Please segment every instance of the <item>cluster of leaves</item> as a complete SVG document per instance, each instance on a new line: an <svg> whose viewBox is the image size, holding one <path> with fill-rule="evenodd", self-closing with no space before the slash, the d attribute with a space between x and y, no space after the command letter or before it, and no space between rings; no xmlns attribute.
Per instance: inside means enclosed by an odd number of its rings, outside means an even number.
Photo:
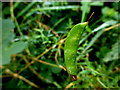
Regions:
<svg viewBox="0 0 120 90"><path fill-rule="evenodd" d="M2 74L3 80L3 88L36 88L35 84L40 87L45 89L60 88L69 88L73 87L78 88L116 88L120 87L119 82L120 84L119 78L120 78L119 74L120 68L119 60L120 58L118 54L119 50L118 49L119 38L118 34L119 32L117 27L110 29L108 28L119 23L120 21L119 13L120 9L118 8L120 4L117 2L106 3L104 2L38 2L11 2L9 3L1 3L2 9L2 51L2 66L3 70ZM88 26L83 34L82 38L80 41L80 45L78 49L77 66L78 64L78 82L72 82L72 85L68 74L64 69L64 42L68 32L75 24L86 21L94 10L95 13ZM74 86L73 83L77 83ZM17 72L17 77L16 75Z"/></svg>

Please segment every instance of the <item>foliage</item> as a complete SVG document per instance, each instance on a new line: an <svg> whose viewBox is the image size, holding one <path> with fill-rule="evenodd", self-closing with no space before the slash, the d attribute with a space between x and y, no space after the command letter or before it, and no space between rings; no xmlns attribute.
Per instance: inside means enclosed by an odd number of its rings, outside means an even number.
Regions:
<svg viewBox="0 0 120 90"><path fill-rule="evenodd" d="M118 52L119 40L120 36L119 35L120 17L120 8L118 8L120 2L99 2L94 2L16 2L0 3L2 7L2 43L0 46L2 46L2 64L0 67L2 70L3 88L37 88L44 89L67 88L120 88L120 75L119 77L120 71L120 67L119 60L120 58ZM94 11L95 13L90 21L89 25L84 32L81 39L79 43L80 44L78 49L77 56L77 62L78 72L77 76L78 80L73 82L70 78L65 68L64 59L64 45L65 39L69 31L74 25L78 23L87 21L90 15Z"/></svg>
<svg viewBox="0 0 120 90"><path fill-rule="evenodd" d="M10 30L14 28L14 26L13 22L9 19L3 19L2 22L3 27L2 25L3 29L2 27L3 30L2 35L3 35L2 42L3 40L2 45L3 46L2 49L3 56L2 60L2 64L9 64L10 62L10 58L12 54L15 54L20 52L24 49L25 45L26 44L22 41L14 42L13 44L9 45L10 41L13 40L14 36L14 33L10 32Z"/></svg>

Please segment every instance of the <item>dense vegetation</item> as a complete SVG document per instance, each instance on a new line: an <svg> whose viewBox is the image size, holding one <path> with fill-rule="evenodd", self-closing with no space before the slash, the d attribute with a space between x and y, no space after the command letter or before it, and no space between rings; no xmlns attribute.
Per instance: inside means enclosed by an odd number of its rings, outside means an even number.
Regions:
<svg viewBox="0 0 120 90"><path fill-rule="evenodd" d="M120 31L119 25L120 27L120 7L120 2L9 2L7 3L0 3L0 9L2 13L0 20L2 24L2 41L0 47L2 44L2 56L0 56L0 60L2 57L2 63L0 67L2 70L1 75L3 88L34 88L46 89L50 90L56 88L120 88L120 66L119 59L120 59L119 55L120 51L118 46L120 42L119 41L120 37L119 35ZM78 81L71 81L69 76L65 69L64 58L64 43L67 35L70 30L75 24L87 21L92 12L95 13L91 19L88 26L84 31L81 39L79 43L79 46L77 54L77 66L78 70L77 75Z"/></svg>

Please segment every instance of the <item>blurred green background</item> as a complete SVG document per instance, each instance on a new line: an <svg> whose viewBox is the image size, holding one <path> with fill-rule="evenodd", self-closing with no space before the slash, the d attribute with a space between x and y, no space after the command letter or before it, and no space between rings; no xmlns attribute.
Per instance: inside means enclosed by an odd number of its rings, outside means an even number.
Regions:
<svg viewBox="0 0 120 90"><path fill-rule="evenodd" d="M120 61L119 52L120 52L119 47L119 43L120 35L119 37L120 29L120 2L98 2L100 1L92 2L50 2L5 2L0 3L2 15L0 19L2 23L2 42L0 45L2 45L2 62L0 67L2 70L1 74L2 82L2 88L31 88L33 89L38 88L47 90L51 89L60 88L97 88L95 89L104 88L120 88L120 66L119 59ZM70 30L75 24L87 21L92 12L95 13L91 19L89 25L84 32L81 39L79 43L78 53L77 57L78 75L77 74L78 79L76 82L72 82L68 74L65 70L64 57L64 45L65 39L67 35Z"/></svg>

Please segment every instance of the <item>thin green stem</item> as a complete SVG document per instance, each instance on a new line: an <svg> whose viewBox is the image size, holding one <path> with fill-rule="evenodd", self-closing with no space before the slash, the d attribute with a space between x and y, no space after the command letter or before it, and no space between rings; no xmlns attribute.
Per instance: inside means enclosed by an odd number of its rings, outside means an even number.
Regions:
<svg viewBox="0 0 120 90"><path fill-rule="evenodd" d="M98 77L97 76L97 81L105 88L109 88L106 86L105 85L103 82L102 83Z"/></svg>
<svg viewBox="0 0 120 90"><path fill-rule="evenodd" d="M84 9L82 11L82 16L81 23L83 23L85 19L86 14L85 16L85 14L89 12L86 11L88 10L89 2L85 2L87 3L82 4L82 6Z"/></svg>
<svg viewBox="0 0 120 90"><path fill-rule="evenodd" d="M31 2L28 6L23 9L17 16L18 19L20 16L21 16L31 8L36 2Z"/></svg>
<svg viewBox="0 0 120 90"><path fill-rule="evenodd" d="M53 82L54 85L58 87L56 88L62 88L57 82Z"/></svg>
<svg viewBox="0 0 120 90"><path fill-rule="evenodd" d="M82 16L81 23L84 22L85 17L85 13L87 12L83 11Z"/></svg>
<svg viewBox="0 0 120 90"><path fill-rule="evenodd" d="M17 29L21 37L23 34L21 31L20 27L16 18L14 18Z"/></svg>
<svg viewBox="0 0 120 90"><path fill-rule="evenodd" d="M102 17L93 23L90 27L91 28L97 24L98 23L105 18L104 16Z"/></svg>

